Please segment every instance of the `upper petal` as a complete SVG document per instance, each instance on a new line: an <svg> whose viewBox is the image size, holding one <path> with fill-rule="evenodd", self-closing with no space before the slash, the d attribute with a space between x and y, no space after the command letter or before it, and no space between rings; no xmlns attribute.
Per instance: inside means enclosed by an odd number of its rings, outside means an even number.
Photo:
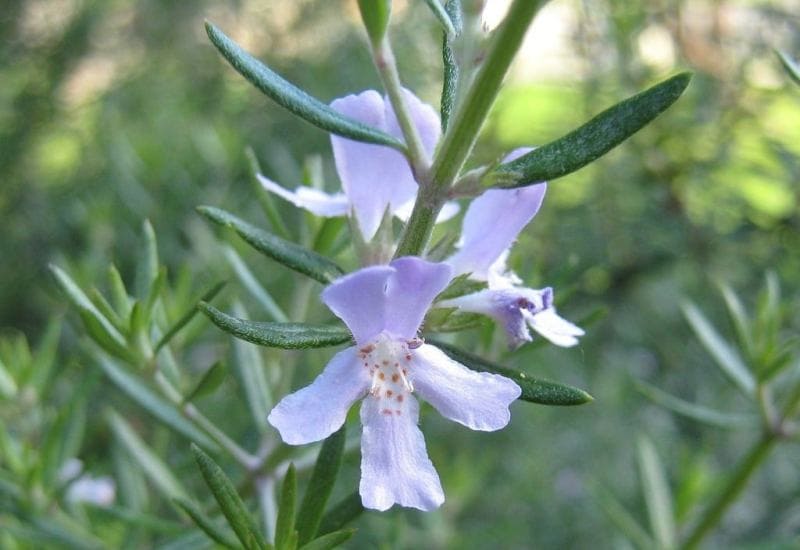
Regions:
<svg viewBox="0 0 800 550"><path fill-rule="evenodd" d="M300 186L293 191L289 190L260 174L256 174L258 179L264 189L277 195L298 207L305 209L318 216L329 217L343 216L347 214L350 208L350 204L346 195L342 193L330 194L310 187Z"/></svg>
<svg viewBox="0 0 800 550"><path fill-rule="evenodd" d="M381 401L370 396L363 401L361 409L362 432L361 447L362 451L360 493L364 507L384 511L396 504L428 511L439 507L445 499L438 475L428 457L423 436L417 425L419 410L418 402L411 396L406 399L400 415L395 411L381 408Z"/></svg>
<svg viewBox="0 0 800 550"><path fill-rule="evenodd" d="M324 289L321 295L323 302L348 326L357 344L364 344L369 342L385 329L386 293L387 280L397 272L393 267L385 266L370 266L341 277Z"/></svg>
<svg viewBox="0 0 800 550"><path fill-rule="evenodd" d="M336 168L344 190L352 205L358 225L365 240L371 240L379 227L385 211L390 205L397 206L414 198L417 191L417 186L407 162L401 154L390 147L363 143L332 135L331 140ZM375 90L369 90L357 95L351 95L332 101L331 106L337 111L367 125L385 131L390 131L387 119L387 107L382 97Z"/></svg>
<svg viewBox="0 0 800 550"><path fill-rule="evenodd" d="M491 431L500 429L507 425L510 419L509 405L521 395L521 388L509 378L494 374L474 371L449 358L446 354L434 346L425 344L415 351L412 367L409 373L416 391L445 417L462 424L474 430Z"/></svg>
<svg viewBox="0 0 800 550"><path fill-rule="evenodd" d="M433 300L450 282L452 270L448 264L429 262L416 257L409 256L395 260L389 265L396 271L388 278L386 292L386 312L384 328L395 336L402 338L413 338Z"/></svg>
<svg viewBox="0 0 800 550"><path fill-rule="evenodd" d="M273 408L268 417L269 423L278 429L284 442L291 445L298 445L322 440L340 428L345 421L347 413L352 404L367 392L371 379L368 371L357 360L355 347L350 347L336 354L327 365L321 374L309 385L285 397Z"/></svg>
<svg viewBox="0 0 800 550"><path fill-rule="evenodd" d="M586 333L579 327L559 316L554 308L552 307L540 312L533 314L525 311L525 315L529 325L537 332L554 344L564 347L571 347L577 344L579 336L583 336Z"/></svg>
<svg viewBox="0 0 800 550"><path fill-rule="evenodd" d="M464 217L462 229L462 235L459 250L447 260L453 266L455 274L471 273L474 279L487 280L489 268L513 242L519 233L538 211L543 200L547 185L543 183L517 189L490 189L472 201Z"/></svg>

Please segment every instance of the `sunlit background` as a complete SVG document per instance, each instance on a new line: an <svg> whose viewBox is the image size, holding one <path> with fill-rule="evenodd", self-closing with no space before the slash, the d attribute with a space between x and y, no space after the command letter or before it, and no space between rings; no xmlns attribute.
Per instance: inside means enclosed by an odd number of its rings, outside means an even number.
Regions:
<svg viewBox="0 0 800 550"><path fill-rule="evenodd" d="M532 287L554 286L563 316L584 323L588 334L577 348L565 350L537 343L508 355L501 335L481 330L482 351L533 374L587 388L596 402L569 410L517 403L509 430L477 435L429 414L422 419L430 453L441 474L448 500L441 511L427 515L405 511L363 515L352 548L626 548L602 501L609 493L645 524L634 456L637 435L646 432L654 441L673 482L678 519L688 517L740 455L753 434L706 428L682 419L652 403L636 389L642 380L690 401L733 412L742 402L692 335L679 306L691 299L729 333L717 284L728 283L751 307L768 271L779 277L786 311L797 311L800 286L800 89L783 73L774 48L800 58L800 7L796 1L698 0L648 2L555 0L543 9L530 31L482 135L473 163L488 161L517 146L542 144L558 137L612 104L682 69L696 73L686 94L655 122L601 160L550 185L544 207L520 239L510 264ZM200 203L220 206L265 226L245 152L251 146L267 175L291 188L299 183L308 157L321 157L330 191L338 187L326 134L290 116L251 87L223 61L206 38L202 21L210 20L281 74L324 101L380 85L365 45L355 1L260 0L177 2L163 1L5 0L0 19L0 328L38 342L49 317L66 315L68 324L61 339L62 394L94 368L77 352L78 323L46 271L49 261L66 267L83 285L99 284L112 260L128 281L136 272L142 220L152 221L171 280L231 281L220 303L249 299L211 230L194 211ZM800 531L798 448L793 444L777 453L727 519L719 542L789 544ZM404 83L437 108L441 82L440 31L423 2L394 1L392 36ZM108 429L100 420L89 426L80 457L100 472L114 476ZM278 301L294 280L287 271L242 247L241 256ZM135 408L101 382L92 391L98 411L112 405L136 416ZM210 347L224 354L230 338L207 326L203 345L188 358L205 362ZM114 545L122 545L128 525L103 516L95 522ZM357 482L357 452L337 485L337 496L348 494ZM490 29L501 19L508 2L489 2L484 23ZM321 367L325 354L313 353L297 385ZM186 521L153 494L148 509ZM226 417L223 396L206 400L211 416ZM185 441L163 442L164 454L174 457ZM304 218L287 207L286 216L298 228ZM228 395L242 390L231 380L219 391ZM190 463L174 466L196 477ZM256 301L249 315L264 317ZM147 417L136 424L147 435Z"/></svg>

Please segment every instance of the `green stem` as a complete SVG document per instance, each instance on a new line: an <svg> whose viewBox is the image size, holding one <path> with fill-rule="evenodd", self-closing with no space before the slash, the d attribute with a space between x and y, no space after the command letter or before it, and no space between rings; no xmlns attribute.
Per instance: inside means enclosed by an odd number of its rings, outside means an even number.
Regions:
<svg viewBox="0 0 800 550"><path fill-rule="evenodd" d="M422 254L429 241L436 218L447 197L449 190L462 168L477 139L478 134L487 116L510 64L521 44L527 29L536 13L546 0L514 0L501 26L496 30L485 59L464 98L458 105L434 159L427 185L422 185L410 219L402 235L395 257Z"/></svg>
<svg viewBox="0 0 800 550"><path fill-rule="evenodd" d="M387 35L379 44L373 46L373 54L374 62L390 101L408 149L408 159L418 182L422 185L427 178L427 173L430 166L428 157L423 145L417 129L410 114L403 96L403 90L396 64L395 58Z"/></svg>
<svg viewBox="0 0 800 550"><path fill-rule="evenodd" d="M702 540L719 522L726 511L735 501L753 474L766 458L778 439L777 435L773 433L765 433L762 437L751 449L730 478L723 492L719 494L705 512L700 520L691 531L682 547L686 550L696 548Z"/></svg>

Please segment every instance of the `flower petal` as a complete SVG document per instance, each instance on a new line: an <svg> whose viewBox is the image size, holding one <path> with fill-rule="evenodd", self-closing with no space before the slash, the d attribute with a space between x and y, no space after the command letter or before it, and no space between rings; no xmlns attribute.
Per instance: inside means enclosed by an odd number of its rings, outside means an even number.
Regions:
<svg viewBox="0 0 800 550"><path fill-rule="evenodd" d="M256 174L258 179L264 189L279 196L285 200L318 216L328 217L346 216L350 208L350 203L346 195L342 193L329 194L307 186L299 186L293 191L289 190L260 174Z"/></svg>
<svg viewBox="0 0 800 550"><path fill-rule="evenodd" d="M489 189L471 202L463 221L460 248L448 261L453 267L455 274L471 273L473 278L480 280L487 280L489 268L513 242L519 233L536 214L543 200L547 184L538 184L517 189Z"/></svg>
<svg viewBox="0 0 800 550"><path fill-rule="evenodd" d="M284 442L290 445L298 445L322 440L340 428L345 421L348 410L354 402L365 395L371 382L370 374L357 359L355 347L350 347L336 354L326 366L322 373L309 385L285 397L273 408L268 417L269 423L279 431Z"/></svg>
<svg viewBox="0 0 800 550"><path fill-rule="evenodd" d="M428 457L423 436L417 425L419 413L419 405L413 397L409 396L400 415L381 407L380 400L368 396L363 402L361 409L362 432L361 447L362 451L360 493L364 507L384 511L396 504L428 511L437 508L445 501L440 481L432 463Z"/></svg>
<svg viewBox="0 0 800 550"><path fill-rule="evenodd" d="M495 374L473 371L453 360L436 347L426 344L415 350L412 368L409 372L411 381L419 395L434 406L444 417L462 424L474 430L491 431L500 429L507 425L510 419L509 405L521 395L521 389L517 384L508 378Z"/></svg>
<svg viewBox="0 0 800 550"><path fill-rule="evenodd" d="M537 332L554 344L564 347L572 347L578 343L578 337L586 334L581 328L564 319L557 314L555 308L551 307L533 315L529 312L524 312L528 324Z"/></svg>
<svg viewBox="0 0 800 550"><path fill-rule="evenodd" d="M429 262L416 257L409 256L392 261L390 265L396 272L387 280L386 295L386 313L383 327L396 337L409 339L415 337L421 323L434 298L446 287L451 278L451 268L447 264Z"/></svg>
<svg viewBox="0 0 800 550"><path fill-rule="evenodd" d="M400 153L389 147L358 142L332 135L331 140L336 168L344 190L353 208L361 233L366 241L373 239L388 206L398 206L416 197L417 186L406 160ZM330 104L335 110L358 121L381 130L389 131L387 120L387 106L380 94L372 89L359 94L347 96L334 101Z"/></svg>
<svg viewBox="0 0 800 550"><path fill-rule="evenodd" d="M322 300L330 309L338 317L348 326L356 342L361 345L368 343L385 329L386 295L386 288L389 278L397 272L394 268L387 266L371 266L359 270L338 279L324 289L321 295Z"/></svg>

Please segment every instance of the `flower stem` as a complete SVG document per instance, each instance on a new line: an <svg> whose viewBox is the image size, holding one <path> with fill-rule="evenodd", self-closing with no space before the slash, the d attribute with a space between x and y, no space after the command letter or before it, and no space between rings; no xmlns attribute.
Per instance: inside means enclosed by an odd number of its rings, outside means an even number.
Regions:
<svg viewBox="0 0 800 550"><path fill-rule="evenodd" d="M710 505L688 536L682 547L686 550L697 548L702 540L719 522L726 511L735 501L748 482L752 475L766 458L777 440L777 435L773 433L765 433L762 437L751 449L737 468L729 480L725 488Z"/></svg>
<svg viewBox="0 0 800 550"><path fill-rule="evenodd" d="M429 241L436 218L447 197L450 188L456 179L475 143L479 132L487 116L510 64L521 44L527 29L536 13L546 0L514 0L505 19L492 38L486 57L465 96L463 101L459 101L451 121L435 156L427 184L421 187L412 214L402 235L395 257L422 254Z"/></svg>
<svg viewBox="0 0 800 550"><path fill-rule="evenodd" d="M380 43L373 46L373 59L390 101L408 149L408 159L417 180L422 185L427 178L427 174L430 166L429 160L416 127L410 114L403 96L403 90L394 56L388 36L384 36Z"/></svg>
<svg viewBox="0 0 800 550"><path fill-rule="evenodd" d="M452 121L444 137L431 169L433 185L440 188L450 186L462 168L477 139L478 134L499 91L503 79L515 55L534 16L545 2L541 0L515 0L501 25L495 32L482 65L466 94L463 101L459 102Z"/></svg>

